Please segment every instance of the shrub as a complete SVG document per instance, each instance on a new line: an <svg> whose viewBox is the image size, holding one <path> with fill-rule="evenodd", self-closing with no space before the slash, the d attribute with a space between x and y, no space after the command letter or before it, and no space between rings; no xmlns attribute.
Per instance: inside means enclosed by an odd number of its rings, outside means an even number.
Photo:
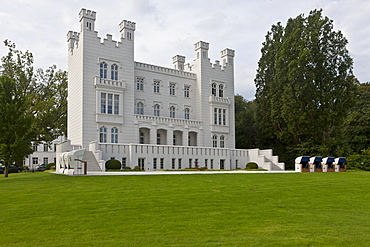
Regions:
<svg viewBox="0 0 370 247"><path fill-rule="evenodd" d="M247 170L252 169L258 169L258 165L257 164L253 162L248 162L250 163L246 164L246 169L249 169Z"/></svg>
<svg viewBox="0 0 370 247"><path fill-rule="evenodd" d="M55 170L56 166L56 164L54 163L50 163L46 165L46 170Z"/></svg>
<svg viewBox="0 0 370 247"><path fill-rule="evenodd" d="M133 170L137 171L141 170L139 166L135 166Z"/></svg>
<svg viewBox="0 0 370 247"><path fill-rule="evenodd" d="M362 150L362 154L354 154L347 157L347 168L350 169L359 169L363 170L370 171L370 149L368 150Z"/></svg>
<svg viewBox="0 0 370 247"><path fill-rule="evenodd" d="M123 167L123 170L131 170L131 168L127 166Z"/></svg>
<svg viewBox="0 0 370 247"><path fill-rule="evenodd" d="M121 167L121 162L117 160L113 159L109 160L105 163L106 170L107 169L120 169Z"/></svg>

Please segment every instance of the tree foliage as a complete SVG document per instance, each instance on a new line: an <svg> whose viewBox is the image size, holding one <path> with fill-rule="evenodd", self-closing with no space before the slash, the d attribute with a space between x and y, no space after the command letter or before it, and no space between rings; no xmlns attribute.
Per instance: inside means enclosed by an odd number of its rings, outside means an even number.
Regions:
<svg viewBox="0 0 370 247"><path fill-rule="evenodd" d="M55 65L44 71L41 68L34 72L33 63L33 55L28 51L24 52L17 50L15 44L5 39L4 44L9 50L7 55L1 58L0 73L2 75L1 84L1 108L2 106L0 125L1 132L0 147L0 158L5 163L6 167L16 161L20 161L27 155L31 153L31 142L37 144L42 141L49 142L61 135L66 135L67 99L67 72L58 70Z"/></svg>
<svg viewBox="0 0 370 247"><path fill-rule="evenodd" d="M256 138L256 134L255 111L255 105L254 101L248 101L240 95L235 95L235 129L236 133L235 136L236 148L244 149L247 148L253 148L257 147Z"/></svg>
<svg viewBox="0 0 370 247"><path fill-rule="evenodd" d="M346 47L348 42L341 32L333 30L333 21L326 17L322 17L322 10L312 10L307 17L302 14L293 19L289 19L285 27L278 23L271 28L267 35L261 51L262 55L259 61L255 83L257 88L256 93L257 119L260 141L265 146L277 148L279 155L328 155L334 153L341 139L339 129L348 113L348 109L353 106L356 90L355 81L352 70L353 62Z"/></svg>

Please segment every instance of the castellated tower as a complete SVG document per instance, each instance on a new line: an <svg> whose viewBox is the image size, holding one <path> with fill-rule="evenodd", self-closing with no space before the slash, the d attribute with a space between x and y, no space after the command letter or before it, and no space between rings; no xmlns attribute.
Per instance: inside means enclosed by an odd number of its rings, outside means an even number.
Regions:
<svg viewBox="0 0 370 247"><path fill-rule="evenodd" d="M197 92L196 99L197 117L203 121L204 133L203 146L215 146L215 142L220 144L220 137L224 142L226 147L235 148L235 142L234 109L234 67L233 65L234 51L230 49L221 50L221 58L224 60L222 66L217 59L213 65L208 57L209 43L200 41L193 45L196 53L196 58L192 67L192 71L197 74Z"/></svg>
<svg viewBox="0 0 370 247"><path fill-rule="evenodd" d="M96 12L84 9L80 10L79 17L81 28L79 33L70 31L67 35L67 40L69 44L68 67L68 137L73 145L79 145L84 148L88 148L90 142L100 140L100 132L102 125L106 130L106 136L109 135L108 131L114 127L121 130L123 125L132 126L134 111L133 103L134 99L134 94L133 87L126 87L127 82L134 82L134 39L135 23L124 20L119 25L121 34L121 38L119 42L112 40L112 35L107 34L105 39L98 38L98 33L95 29ZM132 138L133 132L132 130L126 133L127 138ZM106 101L105 106L99 103ZM106 114L112 112L116 114Z"/></svg>

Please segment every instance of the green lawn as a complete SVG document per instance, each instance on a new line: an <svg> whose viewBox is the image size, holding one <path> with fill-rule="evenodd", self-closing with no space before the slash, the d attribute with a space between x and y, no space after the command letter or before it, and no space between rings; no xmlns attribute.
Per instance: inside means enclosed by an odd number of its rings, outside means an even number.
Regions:
<svg viewBox="0 0 370 247"><path fill-rule="evenodd" d="M132 176L99 176L73 177L44 173L9 174L9 178L0 177L0 246L370 246L370 172L351 171L344 173L302 173L280 174L224 174Z"/></svg>

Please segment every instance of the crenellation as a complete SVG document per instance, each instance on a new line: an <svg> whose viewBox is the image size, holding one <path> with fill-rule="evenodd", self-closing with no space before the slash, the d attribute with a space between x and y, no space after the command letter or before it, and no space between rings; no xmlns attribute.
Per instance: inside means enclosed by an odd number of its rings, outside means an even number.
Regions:
<svg viewBox="0 0 370 247"><path fill-rule="evenodd" d="M197 76L193 73L185 71L181 71L174 69L163 67L155 65L148 64L139 62L135 62L135 68L140 69L147 70L164 73L165 74L170 74L179 76L183 77L192 78L192 79L196 77Z"/></svg>
<svg viewBox="0 0 370 247"><path fill-rule="evenodd" d="M83 8L83 10L82 8L79 14L80 20L81 22L81 19L86 18L93 20L96 20L96 13L95 11L87 10Z"/></svg>
<svg viewBox="0 0 370 247"><path fill-rule="evenodd" d="M125 20L124 20L119 24L120 30L121 33L125 28L127 29L131 29L129 30L135 31L136 27L136 23L131 21Z"/></svg>

